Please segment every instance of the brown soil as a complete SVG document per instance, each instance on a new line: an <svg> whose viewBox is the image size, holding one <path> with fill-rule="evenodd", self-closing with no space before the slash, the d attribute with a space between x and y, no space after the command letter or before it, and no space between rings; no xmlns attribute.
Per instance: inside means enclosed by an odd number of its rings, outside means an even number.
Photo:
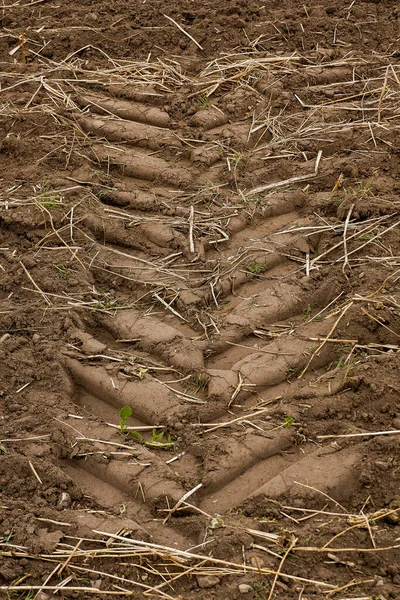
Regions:
<svg viewBox="0 0 400 600"><path fill-rule="evenodd" d="M397 0L338 2L256 0L107 2L39 0L9 3L1 10L0 233L0 598L17 599L148 597L177 599L248 598L256 600L332 598L400 599L400 418L399 387L400 289L399 285L400 11ZM129 406L131 415L120 430L120 409Z"/></svg>

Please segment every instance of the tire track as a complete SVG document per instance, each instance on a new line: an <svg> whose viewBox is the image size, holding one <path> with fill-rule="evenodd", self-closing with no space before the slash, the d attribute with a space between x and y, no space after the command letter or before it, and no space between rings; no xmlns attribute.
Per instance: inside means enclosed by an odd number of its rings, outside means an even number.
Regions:
<svg viewBox="0 0 400 600"><path fill-rule="evenodd" d="M103 172L102 186L91 185L98 204L85 216L85 224L94 237L91 270L100 283L112 276L123 294L129 294L134 307L95 319L108 354L116 351L122 340L126 356L141 357L177 374L172 378L146 371L142 380L120 377L126 374L67 357L64 363L92 414L132 407L135 426L156 425L174 429L175 425L193 424L193 403L196 407L198 424L213 418L220 423L232 419L231 406L241 411L256 410L260 397L274 397L283 389L289 399L298 386L287 383L292 373L299 373L313 356L312 370L325 367L336 355L328 344L315 356L311 339L327 336L333 320L304 322L304 311L324 307L338 295L338 287L303 278L297 267L322 251L324 236L315 226L315 217L305 217L308 211L308 195L304 190L263 192L274 168L257 163L248 170L240 150L253 150L274 136L253 136L251 122L231 122L226 114L213 106L186 116L184 123L174 121L163 107L172 105L171 97L113 87L109 96L83 92L74 99L83 112L75 114L75 122L90 139L89 159ZM160 460L153 449L144 448L151 467L134 467L118 462L102 465L92 458L84 463L89 473L129 496L133 482L145 489L144 503L164 504L167 496L174 505L192 485L203 484L190 502L209 512L232 509L252 495L279 488L277 482L282 472L302 471L310 453L316 466L323 460L310 444L299 449L297 432L262 419L259 427L229 435L223 432L210 436L195 429L183 450L186 456L178 470L187 469L185 485L177 484L173 469ZM300 180L307 178L311 168L295 159L286 167L287 179L300 172ZM251 186L247 197L238 185L244 175Z"/></svg>

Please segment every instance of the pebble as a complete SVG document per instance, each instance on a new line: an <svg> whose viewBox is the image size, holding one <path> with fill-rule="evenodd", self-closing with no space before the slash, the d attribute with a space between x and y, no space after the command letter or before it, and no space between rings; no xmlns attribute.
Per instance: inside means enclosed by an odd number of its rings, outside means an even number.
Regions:
<svg viewBox="0 0 400 600"><path fill-rule="evenodd" d="M92 581L91 586L96 589L100 590L102 585L102 580L100 579L96 579L98 580Z"/></svg>
<svg viewBox="0 0 400 600"><path fill-rule="evenodd" d="M400 429L400 418L395 418L392 422L393 427L395 427L395 429Z"/></svg>
<svg viewBox="0 0 400 600"><path fill-rule="evenodd" d="M210 588L214 587L220 583L220 579L218 577L209 575L198 575L197 578L197 583L200 588Z"/></svg>
<svg viewBox="0 0 400 600"><path fill-rule="evenodd" d="M49 600L50 598L50 596L42 591L40 591L36 594L35 599L38 600Z"/></svg>
<svg viewBox="0 0 400 600"><path fill-rule="evenodd" d="M390 466L389 463L383 461L379 461L379 460L375 462L375 464L380 470L384 471L388 470Z"/></svg>
<svg viewBox="0 0 400 600"><path fill-rule="evenodd" d="M62 492L60 500L58 505L59 507L67 509L68 508L71 506L72 502L71 498L69 494L65 492Z"/></svg>
<svg viewBox="0 0 400 600"><path fill-rule="evenodd" d="M253 591L253 589L251 585L247 584L240 584L238 587L240 593L246 594L252 591Z"/></svg>

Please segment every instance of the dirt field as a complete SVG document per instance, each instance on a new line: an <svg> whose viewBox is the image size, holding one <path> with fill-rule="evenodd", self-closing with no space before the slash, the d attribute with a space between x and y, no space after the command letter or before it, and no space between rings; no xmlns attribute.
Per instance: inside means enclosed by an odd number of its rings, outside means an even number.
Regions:
<svg viewBox="0 0 400 600"><path fill-rule="evenodd" d="M17 600L144 598L176 599L333 600L400 599L400 343L400 158L400 9L398 1L232 0L195 2L189 0L4 2L0 10L1 85L0 90L0 543L0 599Z"/></svg>

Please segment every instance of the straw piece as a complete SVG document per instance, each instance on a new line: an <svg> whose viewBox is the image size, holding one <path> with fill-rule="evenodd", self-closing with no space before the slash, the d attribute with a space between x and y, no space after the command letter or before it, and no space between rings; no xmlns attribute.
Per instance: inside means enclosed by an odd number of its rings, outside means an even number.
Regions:
<svg viewBox="0 0 400 600"><path fill-rule="evenodd" d="M164 17L170 21L185 35L193 42L194 42L197 47L201 50L203 50L203 48L188 32L173 19L170 17L164 14L163 15Z"/></svg>
<svg viewBox="0 0 400 600"><path fill-rule="evenodd" d="M316 437L319 439L325 439L348 438L361 437L370 436L393 435L400 434L400 430L390 430L386 431L370 432L366 432L351 434L341 434L333 435L335 434L325 435L320 435Z"/></svg>

